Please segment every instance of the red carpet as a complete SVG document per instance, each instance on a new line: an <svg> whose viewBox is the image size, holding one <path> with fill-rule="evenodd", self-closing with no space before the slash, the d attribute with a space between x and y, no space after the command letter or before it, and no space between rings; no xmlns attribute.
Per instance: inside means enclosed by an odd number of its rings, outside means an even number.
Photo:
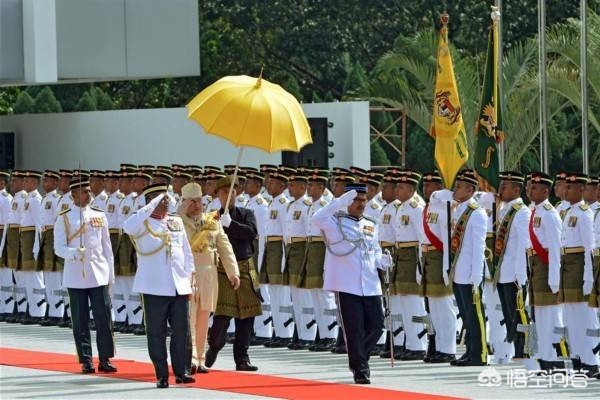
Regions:
<svg viewBox="0 0 600 400"><path fill-rule="evenodd" d="M455 399L455 398L421 393L398 391L365 386L331 383L258 374L213 370L207 375L196 375L197 383L184 386L212 390L270 397L290 399L359 399L363 400L408 399ZM18 367L80 374L80 365L74 355L33 351L9 348L0 348L0 364ZM114 359L114 363L118 368L118 372L114 374L97 373L96 376L101 376L155 383L154 371L151 363L128 360ZM174 385L174 377L171 376L170 383Z"/></svg>

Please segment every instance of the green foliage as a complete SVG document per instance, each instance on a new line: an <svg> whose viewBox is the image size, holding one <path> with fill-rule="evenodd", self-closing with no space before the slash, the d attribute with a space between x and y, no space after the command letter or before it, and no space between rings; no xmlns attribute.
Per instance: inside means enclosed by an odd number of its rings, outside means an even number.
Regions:
<svg viewBox="0 0 600 400"><path fill-rule="evenodd" d="M62 112L62 108L60 102L56 99L52 90L50 87L46 86L40 91L35 98L33 106L33 113L53 113Z"/></svg>
<svg viewBox="0 0 600 400"><path fill-rule="evenodd" d="M113 109L113 102L110 96L99 87L91 87L90 92L93 97L95 101L97 110L109 110Z"/></svg>
<svg viewBox="0 0 600 400"><path fill-rule="evenodd" d="M388 158L386 153L381 146L380 142L376 141L371 144L371 164L377 166L387 166L391 165L390 161Z"/></svg>
<svg viewBox="0 0 600 400"><path fill-rule="evenodd" d="M86 91L79 100L76 106L76 111L96 111L97 109L96 101L94 97L89 93L91 92Z"/></svg>
<svg viewBox="0 0 600 400"><path fill-rule="evenodd" d="M13 106L13 110L14 114L21 114L32 113L34 105L34 100L31 96L27 91L21 91L18 95L15 102Z"/></svg>
<svg viewBox="0 0 600 400"><path fill-rule="evenodd" d="M12 105L16 102L19 92L18 88L7 88L5 89L0 89L0 115L12 114L13 110Z"/></svg>

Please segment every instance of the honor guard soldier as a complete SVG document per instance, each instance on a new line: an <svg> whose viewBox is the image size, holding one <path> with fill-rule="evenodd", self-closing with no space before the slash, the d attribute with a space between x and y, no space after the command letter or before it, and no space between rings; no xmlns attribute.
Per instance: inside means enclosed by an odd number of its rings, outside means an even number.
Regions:
<svg viewBox="0 0 600 400"><path fill-rule="evenodd" d="M593 268L591 255L595 247L593 232L593 212L583 200L583 192L588 180L587 175L570 173L565 177L565 199L570 205L566 212L562 222L561 249L561 275L558 302L563 303L564 321L569 334L570 348L574 370L587 370L586 376L591 377L598 374L598 360L593 348L597 345L597 339L587 335L587 329L596 330L598 324L595 310L588 306L588 301L593 285Z"/></svg>
<svg viewBox="0 0 600 400"><path fill-rule="evenodd" d="M6 237L5 245L7 248L7 265L11 272L11 285L13 286L14 300L13 304L16 304L16 309L17 315L13 318L7 319L7 322L15 322L19 323L25 319L25 314L27 305L26 292L26 288L20 286L16 276L18 273L17 269L21 266L20 228L21 216L24 209L24 204L28 193L23 189L24 179L22 171L14 170L11 176L11 188L13 192L13 196L7 220L7 224L5 225Z"/></svg>
<svg viewBox="0 0 600 400"><path fill-rule="evenodd" d="M72 176L72 170L60 169L59 172L60 178L59 180L58 191L61 195L61 198L58 203L59 211L60 212L65 210L71 208L72 204L72 197L70 193L70 183Z"/></svg>
<svg viewBox="0 0 600 400"><path fill-rule="evenodd" d="M533 172L530 178L529 198L534 205L528 229L531 246L527 251L529 266L529 302L535 309L535 324L537 335L537 353L540 369L550 372L554 369L565 369L564 361L557 361L557 353L554 347L559 347L560 343L555 338L554 328L563 326L561 309L558 303L558 296L560 276L561 219L556 210L548 200L553 183L552 177L541 172Z"/></svg>
<svg viewBox="0 0 600 400"><path fill-rule="evenodd" d="M594 230L595 248L593 252L593 269L594 281L591 293L590 294L588 304L593 311L597 313L599 320L600 318L600 314L598 310L600 305L600 218L597 217L600 212L600 203L596 202L592 210L594 214ZM600 198L600 179L597 185L597 198ZM595 378L600 379L600 374L597 374Z"/></svg>
<svg viewBox="0 0 600 400"><path fill-rule="evenodd" d="M265 241L266 237L265 230L269 219L268 204L261 194L261 191L264 180L264 176L257 168L247 168L246 173L245 192L249 198L245 208L252 210L256 220L258 235L253 242L254 254L253 253L254 261L260 275L264 253ZM271 311L271 305L268 286L265 282L260 285L260 292L262 299L262 315L255 317L254 328L255 338L251 341L251 345L262 345L271 340L273 329Z"/></svg>
<svg viewBox="0 0 600 400"><path fill-rule="evenodd" d="M429 323L433 326L434 335L428 335L428 351L424 361L432 363L446 363L455 360L456 348L456 320L453 302L452 286L448 276L449 262L447 255L449 250L449 244L447 239L448 219L446 208L441 203L430 202L424 209L421 222L423 226L421 242L421 276L420 295L426 298L430 319ZM428 200L433 192L443 189L442 180L439 174L435 171L426 173L422 177L424 197Z"/></svg>
<svg viewBox="0 0 600 400"><path fill-rule="evenodd" d="M453 259L450 267L449 278L453 283L453 290L466 332L466 352L461 358L449 364L457 366L482 366L487 365L487 348L484 311L481 301L480 288L484 273L484 263L485 241L487 226L487 215L476 203L473 197L477 189L478 183L475 173L471 170L464 170L456 176L454 192L443 190L433 193L431 197L432 207L435 201L436 206L446 207L446 202L455 201L452 214L452 230L450 247L453 254Z"/></svg>
<svg viewBox="0 0 600 400"><path fill-rule="evenodd" d="M111 306L109 286L114 284L114 266L107 221L103 211L88 206L91 200L89 181L77 179L71 182L70 187L73 198L73 208L60 212L54 227L54 249L57 255L64 259L63 287L67 288L69 294L74 337L79 361L82 365L82 373L94 373L95 369L92 360L92 346L89 325L90 306L96 326L96 340L100 362L97 370L108 373L118 371L110 362L110 358L114 357L114 347L111 314Z"/></svg>
<svg viewBox="0 0 600 400"><path fill-rule="evenodd" d="M500 172L499 199L503 202L498 214L498 222L494 252L496 263L493 280L496 284L504 318L507 334L506 342L514 344L515 358L524 358L524 333L517 333L517 323L528 325L527 317L523 309L526 292L527 274L527 260L525 256L527 248L531 247L528 229L531 215L531 211L525 205L520 196L524 183L524 175L514 171ZM523 310L520 318L513 318L518 313L517 309Z"/></svg>
<svg viewBox="0 0 600 400"><path fill-rule="evenodd" d="M598 201L597 190L599 181L599 177L595 176L590 176L588 182L585 187L584 192L584 200L590 207L593 211L597 208L600 207L600 203Z"/></svg>
<svg viewBox="0 0 600 400"><path fill-rule="evenodd" d="M136 262L135 253L131 239L128 235L122 232L122 228L125 221L134 211L134 203L137 193L132 190L132 181L136 171L136 167L131 164L121 164L120 169L119 186L119 190L124 197L120 202L117 214L117 221L121 233L119 238L117 254L115 258L118 262L116 270L115 300L120 300L115 305L115 321L123 323L119 331L123 333L134 333L135 330L142 332L141 326L134 326L128 315L132 313L138 314L142 312L142 308L131 309L130 297L132 293L132 289L136 270Z"/></svg>
<svg viewBox="0 0 600 400"><path fill-rule="evenodd" d="M361 180L361 182L366 184L367 188L367 194L368 202L364 214L378 221L383 207L380 199L377 198L377 195L380 194L380 190L381 182L384 176L383 174L375 172L368 172Z"/></svg>
<svg viewBox="0 0 600 400"><path fill-rule="evenodd" d="M141 194L145 199L145 205L126 220L123 225L123 231L132 238L136 250L138 266L132 291L141 294L146 312L144 313L149 355L154 366L158 388L165 388L169 387L166 340L167 336L167 320L172 328L170 347L170 357L176 383L192 383L196 380L186 373L188 334L189 336L188 297L192 294L191 277L194 267L194 260L183 222L179 216L168 214L167 185L156 184L147 186Z"/></svg>
<svg viewBox="0 0 600 400"><path fill-rule="evenodd" d="M42 320L40 324L44 326L58 325L64 315L64 295L62 289L62 273L63 265L58 263L57 257L54 251L54 226L58 213L58 203L61 197L57 191L60 175L57 171L45 170L43 176L43 187L45 194L42 200L39 218L38 234L40 239L39 250L37 261L37 270L43 271L46 290L46 297L48 304L47 318Z"/></svg>
<svg viewBox="0 0 600 400"><path fill-rule="evenodd" d="M107 219L112 251L113 252L115 268L115 283L111 294L113 307L113 312L114 330L120 332L125 325L126 315L126 310L125 301L123 293L123 283L119 272L118 249L120 233L120 227L118 215L121 201L126 197L119 191L119 185L120 171L112 170L104 171L104 186L107 199L104 206L105 214Z"/></svg>
<svg viewBox="0 0 600 400"><path fill-rule="evenodd" d="M37 171L29 170L23 172L24 180L24 189L27 193L23 206L20 223L20 232L21 264L16 273L15 278L18 286L26 288L27 307L30 317L21 323L32 324L40 322L41 318L45 316L47 306L45 298L45 289L43 271L38 271L36 261L39 251L39 238L35 231L40 224L39 220L40 214L42 197L37 189L43 174Z"/></svg>
<svg viewBox="0 0 600 400"><path fill-rule="evenodd" d="M176 210L178 210L181 203L181 191L183 186L192 181L194 177L202 175L202 169L198 170L194 170L195 175L187 171L177 171L173 172L173 180L172 178L173 186L173 190L176 196L175 197L177 202L176 206ZM203 200L203 207L205 204Z"/></svg>
<svg viewBox="0 0 600 400"><path fill-rule="evenodd" d="M286 271L289 277L289 284L298 340L290 344L288 348L295 350L307 349L314 340L316 335L316 326L314 322L314 309L310 293L303 286L303 268L307 245L307 232L309 225L308 212L311 206L312 202L306 193L308 179L306 175L293 171L289 177L289 189L291 201L288 205L284 224L285 228L284 235L286 243Z"/></svg>
<svg viewBox="0 0 600 400"><path fill-rule="evenodd" d="M260 275L260 282L268 284L275 335L272 341L265 343L265 347L286 347L292 338L293 330L293 312L291 301L290 289L288 285L289 277L285 271L284 235L285 229L285 221L289 200L284 194L288 181L288 176L282 171L270 172L268 192L272 199L268 209L269 218L265 226L266 245Z"/></svg>
<svg viewBox="0 0 600 400"><path fill-rule="evenodd" d="M426 316L424 301L419 295L422 278L419 262L419 248L422 225L422 218L423 208L414 197L421 175L413 170L402 170L398 176L397 191L397 198L401 203L393 220L395 236L395 265L392 271L390 281L392 297L390 307L392 314L401 314L405 335L405 351L397 357L401 360L424 360L426 345L425 335L421 333L423 325L412 321L414 317L421 317Z"/></svg>
<svg viewBox="0 0 600 400"><path fill-rule="evenodd" d="M10 172L6 171L0 171L0 261L0 321L4 321L8 318L12 316L14 305L14 295L13 272L7 265L7 250L8 248L6 239L8 230L8 217L11 210L12 195L6 190L10 179Z"/></svg>
<svg viewBox="0 0 600 400"><path fill-rule="evenodd" d="M382 187L381 191L384 204L378 220L379 232L378 240L381 248L385 251L389 251L393 257L396 249L395 244L396 238L394 220L398 209L402 203L396 197L396 191L398 180L398 174L386 173L383 179ZM384 349L380 352L380 358L391 358L390 343L390 335L393 335L394 353L394 357L400 357L405 349L404 329L402 325L401 317L399 313L393 314L390 315L392 322L392 332L387 332L388 337L382 338L381 342L385 341ZM384 281L383 276L380 276L381 284L384 285ZM387 308L391 308L388 303Z"/></svg>
<svg viewBox="0 0 600 400"><path fill-rule="evenodd" d="M108 195L104 189L104 184L105 172L100 170L90 170L90 184L91 192L93 199L91 205L93 207L99 208L105 211L106 207L106 203L108 199Z"/></svg>
<svg viewBox="0 0 600 400"><path fill-rule="evenodd" d="M331 350L335 345L338 332L338 324L336 320L337 308L333 292L323 290L323 277L326 247L325 246L325 239L320 229L313 223L312 218L316 212L328 204L325 193L328 177L328 171L308 175L308 193L312 201L309 211L308 219L309 225L307 233L308 237L307 249L303 267L302 287L309 290L314 310L315 320L318 330L318 339L307 349L318 352Z"/></svg>
<svg viewBox="0 0 600 400"><path fill-rule="evenodd" d="M272 200L272 198L268 192L269 181L269 177L271 173L277 172L277 166L269 164L259 164L259 170L265 177L261 191L262 196L269 204Z"/></svg>
<svg viewBox="0 0 600 400"><path fill-rule="evenodd" d="M382 291L377 269L382 268L389 268L393 262L389 254L382 254L378 241L377 222L363 215L367 201L366 196L366 188L364 184L347 185L348 191L339 198L334 200L313 215L312 221L325 235L327 246L324 271L324 289L335 292L348 352L349 366L356 384L370 384L369 354L375 346L382 333L384 322L383 307L381 297Z"/></svg>
<svg viewBox="0 0 600 400"><path fill-rule="evenodd" d="M344 194L346 184L356 182L356 177L347 169L342 168L338 167L334 167L332 171L332 185L331 183L333 198L337 198Z"/></svg>
<svg viewBox="0 0 600 400"><path fill-rule="evenodd" d="M204 169L203 180L204 178L203 194L204 192L203 201L203 209L207 212L211 212L219 210L221 206L218 202L215 191L216 183L219 179L226 177L226 175L219 168L211 166L205 166Z"/></svg>
<svg viewBox="0 0 600 400"><path fill-rule="evenodd" d="M554 194L559 200L555 207L558 212L559 212L559 216L563 219L567 211L571 206L566 199L566 181L567 173L561 171L556 174L555 179Z"/></svg>

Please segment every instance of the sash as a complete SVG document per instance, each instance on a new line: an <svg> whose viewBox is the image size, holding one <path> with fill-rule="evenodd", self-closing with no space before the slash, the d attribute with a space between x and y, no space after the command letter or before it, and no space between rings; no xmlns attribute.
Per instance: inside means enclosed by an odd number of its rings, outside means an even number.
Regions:
<svg viewBox="0 0 600 400"><path fill-rule="evenodd" d="M443 252L443 244L441 240L433 233L429 226L427 221L429 204L427 204L423 212L423 224L424 232L426 236L429 241L438 251Z"/></svg>
<svg viewBox="0 0 600 400"><path fill-rule="evenodd" d="M462 247L465 231L466 233L466 227L469 219L474 210L478 209L478 205L472 203L468 205L465 211L464 211L454 227L450 245L451 251L453 258L451 267L452 273L458 257L456 256L459 254Z"/></svg>
<svg viewBox="0 0 600 400"><path fill-rule="evenodd" d="M545 265L549 265L549 253L542 245L534 231L534 219L536 211L534 207L529 225L529 233L532 246L539 258Z"/></svg>
<svg viewBox="0 0 600 400"><path fill-rule="evenodd" d="M524 205L521 201L521 203L514 203L510 209L504 217L498 229L497 234L496 240L494 246L494 253L498 260L496 264L497 267L501 266L503 258L505 253L506 247L506 239L509 233L513 221L516 214ZM496 284L499 278L499 268L496 268L495 273L493 279Z"/></svg>

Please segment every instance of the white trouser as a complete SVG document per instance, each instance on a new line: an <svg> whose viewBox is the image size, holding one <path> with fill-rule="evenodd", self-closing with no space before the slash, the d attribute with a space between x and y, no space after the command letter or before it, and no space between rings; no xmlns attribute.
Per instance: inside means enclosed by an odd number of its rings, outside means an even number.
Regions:
<svg viewBox="0 0 600 400"><path fill-rule="evenodd" d="M231 318L230 321L227 331L228 334L232 334L235 333L235 319L233 318Z"/></svg>
<svg viewBox="0 0 600 400"><path fill-rule="evenodd" d="M483 290L483 304L485 304L485 312L488 320L487 325L488 341L494 349L494 363L506 363L510 361L514 355L514 346L506 341L506 324L502 322L504 318L501 307L498 293L495 286L492 282L485 282Z"/></svg>
<svg viewBox="0 0 600 400"><path fill-rule="evenodd" d="M337 337L339 328L336 317L337 313L337 306L335 300L335 296L333 292L320 289L310 289L310 295L314 306L315 316L319 332L320 339L336 339Z"/></svg>
<svg viewBox="0 0 600 400"><path fill-rule="evenodd" d="M268 286L267 284L261 284L260 291L263 301L261 305L262 309L262 315L255 317L254 324L255 337L268 338L272 337L273 328L271 314L271 305L269 293Z"/></svg>
<svg viewBox="0 0 600 400"><path fill-rule="evenodd" d="M15 269L14 274L15 282L15 300L17 303L17 311L21 313L22 312L26 312L27 308L27 277L25 272L21 271L16 271Z"/></svg>
<svg viewBox="0 0 600 400"><path fill-rule="evenodd" d="M599 338L594 338L587 335L587 329L593 329L597 324L597 317L594 309L590 308L585 302L580 302L576 303L567 303L563 304L564 313L563 318L568 331L569 342L572 358L580 358L581 362L588 365L598 365L598 357L593 354L593 349L597 344Z"/></svg>
<svg viewBox="0 0 600 400"><path fill-rule="evenodd" d="M0 313L12 314L14 309L15 297L14 288L15 290L15 285L13 281L13 270L3 266L0 270Z"/></svg>
<svg viewBox="0 0 600 400"><path fill-rule="evenodd" d="M29 314L33 317L45 317L47 305L46 298L46 294L44 282L44 275L43 271L27 271L24 272L26 284L27 296L27 300L29 308Z"/></svg>
<svg viewBox="0 0 600 400"><path fill-rule="evenodd" d="M553 328L563 326L562 321L559 320L560 316L560 306L556 305L550 305L548 306L535 306L535 323L537 339L537 355L539 359L546 361L557 361L557 356L556 351L553 346L554 343L558 343L560 336L557 338Z"/></svg>
<svg viewBox="0 0 600 400"><path fill-rule="evenodd" d="M428 300L430 315L435 331L435 341L436 351L448 354L456 354L456 317L453 304L453 296L438 297L429 297Z"/></svg>
<svg viewBox="0 0 600 400"><path fill-rule="evenodd" d="M127 315L127 304L125 296L126 286L125 280L123 276L116 276L115 281L112 292L112 304L115 316L113 321L121 323L126 321Z"/></svg>
<svg viewBox="0 0 600 400"><path fill-rule="evenodd" d="M130 276L125 276L127 277L123 277L124 281L124 296L126 303L128 322L129 325L137 325L142 323L143 319L143 311L141 303L141 295L132 291L134 277Z"/></svg>
<svg viewBox="0 0 600 400"><path fill-rule="evenodd" d="M280 338L291 338L293 334L294 322L288 322L293 315L293 308L291 304L290 290L289 286L274 284L269 284L269 288L271 303L271 311L273 318L273 324L276 336Z"/></svg>
<svg viewBox="0 0 600 400"><path fill-rule="evenodd" d="M291 286L290 291L294 313L294 317L298 334L299 340L312 341L315 339L316 335L317 326L315 318L315 312L312 298L308 289L292 287Z"/></svg>
<svg viewBox="0 0 600 400"><path fill-rule="evenodd" d="M424 334L420 339L419 336L425 328L424 324L412 322L412 318L415 316L425 316L426 312L423 298L417 295L399 295L400 300L399 303L404 327L406 340L405 344L406 350L418 351L422 351L426 350L427 342L427 338ZM395 303L393 299L391 303Z"/></svg>
<svg viewBox="0 0 600 400"><path fill-rule="evenodd" d="M403 346L405 342L405 329L407 322L403 320L401 302L399 295L391 295L390 298L390 303L389 305L392 324L393 340L394 346Z"/></svg>
<svg viewBox="0 0 600 400"><path fill-rule="evenodd" d="M44 276L46 292L46 296L48 304L48 317L55 318L62 318L64 314L64 300L62 288L62 273L59 271L45 271Z"/></svg>

